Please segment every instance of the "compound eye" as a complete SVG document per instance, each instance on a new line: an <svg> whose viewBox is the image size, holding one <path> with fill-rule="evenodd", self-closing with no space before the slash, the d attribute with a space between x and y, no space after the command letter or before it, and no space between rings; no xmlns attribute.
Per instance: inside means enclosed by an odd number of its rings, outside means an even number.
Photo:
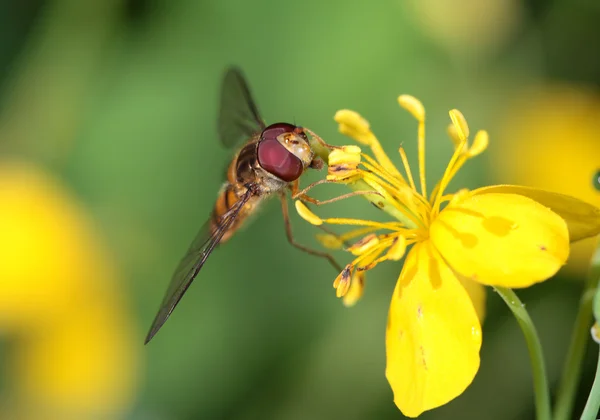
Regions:
<svg viewBox="0 0 600 420"><path fill-rule="evenodd" d="M288 133L293 133L296 128L294 125L283 123L278 123L269 126L264 129L261 135L261 139L258 145L258 159L260 166L268 172L284 181L289 182L293 181L299 178L304 169L302 161L287 149L279 142L278 137L283 134Z"/></svg>

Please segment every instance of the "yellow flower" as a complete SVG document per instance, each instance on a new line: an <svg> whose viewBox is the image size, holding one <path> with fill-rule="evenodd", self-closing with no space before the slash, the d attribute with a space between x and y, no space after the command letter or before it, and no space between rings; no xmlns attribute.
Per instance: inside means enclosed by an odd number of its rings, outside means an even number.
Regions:
<svg viewBox="0 0 600 420"><path fill-rule="evenodd" d="M0 168L0 303L0 327L5 339L14 340L15 350L10 361L3 364L10 367L10 404L4 404L0 412L0 418L47 418L76 419L121 417L131 406L135 394L138 365L134 327L118 285L119 277L104 248L99 243L91 224L78 204L62 186L42 171L27 163L0 161Z"/></svg>
<svg viewBox="0 0 600 420"><path fill-rule="evenodd" d="M364 285L364 272L386 260L398 261L408 252L392 297L386 334L387 378L393 391L395 403L406 416L415 417L426 411L444 404L461 394L472 381L478 369L481 340L481 321L484 315L485 285L509 287L526 287L545 280L554 275L566 261L569 253L569 236L578 239L600 233L600 210L568 196L515 186L500 185L448 194L445 188L466 161L484 151L488 143L488 133L480 130L469 143L469 128L463 115L457 110L450 111L451 123L448 131L456 148L442 178L429 194L425 174L425 110L417 99L403 94L397 100L418 120L418 186L415 181L403 148L398 149L404 168L404 175L393 164L370 129L368 122L357 113L347 110L339 111L335 117L341 132L370 148L374 158L364 153L357 146L331 147L327 179L332 182L347 184L355 190L370 190L377 193L364 197L397 219L388 222L342 218L321 219L298 200L295 207L303 218L315 225L326 223L361 227L337 237L331 234L320 237L327 247L336 247L355 238L362 237L346 250L355 256L334 282L338 296L351 296L345 304L352 304L361 296Z"/></svg>
<svg viewBox="0 0 600 420"><path fill-rule="evenodd" d="M600 207L600 195L594 187L592 180L593 175L600 166L600 96L588 87L564 84L552 84L522 89L506 109L506 113L501 119L498 141L501 146L491 154L494 160L491 169L499 179L568 194ZM593 238L576 244L571 249L569 261L565 269L575 274L583 275L587 272L591 255L597 244ZM509 153L519 159L508 158ZM544 153L539 153L542 146Z"/></svg>

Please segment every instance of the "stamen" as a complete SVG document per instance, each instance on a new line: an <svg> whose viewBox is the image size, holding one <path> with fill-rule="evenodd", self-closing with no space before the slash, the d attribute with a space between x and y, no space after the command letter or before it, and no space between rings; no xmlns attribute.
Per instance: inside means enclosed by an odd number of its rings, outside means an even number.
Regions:
<svg viewBox="0 0 600 420"><path fill-rule="evenodd" d="M314 225L318 226L322 224L324 221L317 216L311 211L308 208L302 201L296 199L295 204L296 210L299 215L308 222Z"/></svg>
<svg viewBox="0 0 600 420"><path fill-rule="evenodd" d="M457 160L453 165L449 176L452 180L456 174L462 167L467 160L480 154L486 149L489 143L489 136L487 132L483 130L479 130L476 134L475 138L471 147L467 148L466 142L463 142L463 153Z"/></svg>
<svg viewBox="0 0 600 420"><path fill-rule="evenodd" d="M404 255L406 251L406 239L403 235L398 235L395 239L387 254L387 258L391 260L396 261L400 260Z"/></svg>
<svg viewBox="0 0 600 420"><path fill-rule="evenodd" d="M450 117L460 139L461 139L461 143L456 147L452 157L439 184L439 187L432 205L432 217L435 217L439 211L440 200L447 186L457 171L462 165L466 159L466 157L463 151L468 141L469 129L466 120L461 112L453 108L449 113Z"/></svg>
<svg viewBox="0 0 600 420"><path fill-rule="evenodd" d="M395 231L399 231L402 230L402 224L398 222L390 222L384 223L367 220L360 219L342 218L329 218L327 219L319 219L323 223L333 224L338 225L347 225L371 227Z"/></svg>
<svg viewBox="0 0 600 420"><path fill-rule="evenodd" d="M337 165L343 163L354 163L358 165L361 160L361 151L360 147L352 145L347 146L342 146L341 148L333 150L329 155L328 160L328 165Z"/></svg>
<svg viewBox="0 0 600 420"><path fill-rule="evenodd" d="M347 251L357 256L361 255L378 246L379 244L379 239L377 235L373 233L371 233L358 241L347 249Z"/></svg>
<svg viewBox="0 0 600 420"><path fill-rule="evenodd" d="M403 147L399 147L399 151L407 177L409 181L409 183L412 189L416 192L416 187L414 181L405 151Z"/></svg>
<svg viewBox="0 0 600 420"><path fill-rule="evenodd" d="M375 157L386 170L395 176L402 178L400 174L383 149L375 135L371 131L367 120L354 111L346 110L340 110L335 114L334 119L339 125L339 132L353 138L362 144L369 145Z"/></svg>
<svg viewBox="0 0 600 420"><path fill-rule="evenodd" d="M418 151L419 169L419 173L421 188L421 193L423 197L427 196L426 178L425 169L425 128L424 121L419 121L418 128Z"/></svg>
<svg viewBox="0 0 600 420"><path fill-rule="evenodd" d="M418 99L411 95L403 94L398 97L398 101L399 105L411 113L416 120L421 121L425 121L425 110L423 105Z"/></svg>
<svg viewBox="0 0 600 420"><path fill-rule="evenodd" d="M335 250L341 249L344 245L344 243L339 236L332 233L327 233L323 234L317 234L315 235L318 242L326 248L328 249Z"/></svg>
<svg viewBox="0 0 600 420"><path fill-rule="evenodd" d="M423 105L415 98L409 95L401 95L398 99L399 105L409 111L418 122L418 151L419 173L421 193L424 197L427 197L426 179L425 170L425 111Z"/></svg>
<svg viewBox="0 0 600 420"><path fill-rule="evenodd" d="M358 173L357 167L353 165L343 164L339 164L341 165L328 166L328 173L326 179L331 182L336 182L345 183L349 184L355 181L359 178Z"/></svg>
<svg viewBox="0 0 600 420"><path fill-rule="evenodd" d="M336 112L334 119L339 125L338 129L341 133L350 137L356 140L360 143L370 146L374 136L370 129L370 123L355 111L344 109Z"/></svg>
<svg viewBox="0 0 600 420"><path fill-rule="evenodd" d="M367 172L363 174L363 181L372 188L382 194L384 200L392 205L412 222L417 226L423 226L423 222L420 217L420 210L415 206L415 202L412 198L412 192L408 186L395 189L389 185L385 183L379 178L372 173ZM389 194L391 190L394 195ZM401 200L396 200L397 196Z"/></svg>
<svg viewBox="0 0 600 420"><path fill-rule="evenodd" d="M338 298L343 296L347 293L350 286L350 281L353 269L353 266L350 264L348 264L337 277L334 281L333 286L336 290L336 295Z"/></svg>
<svg viewBox="0 0 600 420"><path fill-rule="evenodd" d="M362 157L364 158L365 162L361 162L362 165L366 167L367 164L371 166L368 169L376 172L382 178L388 182L393 185L408 185L405 180L402 176L399 177L387 171L379 162L368 155L362 153Z"/></svg>
<svg viewBox="0 0 600 420"><path fill-rule="evenodd" d="M456 195L454 194L448 194L441 197L439 203L440 201L440 205L444 203L444 202L448 202L452 200L452 198Z"/></svg>
<svg viewBox="0 0 600 420"><path fill-rule="evenodd" d="M318 227L326 233L322 234L316 234L316 239L323 245L327 248L332 249L340 249L345 246L350 246L348 242L350 240L373 232L379 230L379 228L374 228L370 227L362 228L351 230L343 234L338 234L335 232L322 225Z"/></svg>
<svg viewBox="0 0 600 420"><path fill-rule="evenodd" d="M450 206L456 205L458 202L462 201L470 195L470 191L468 189L464 188L452 195L452 197L449 203L449 207Z"/></svg>
<svg viewBox="0 0 600 420"><path fill-rule="evenodd" d="M329 155L328 160L328 169L327 180L332 181L344 181L351 182L353 178L357 175L357 170L358 166L361 161L361 149L357 146L344 146L338 149L333 150Z"/></svg>
<svg viewBox="0 0 600 420"><path fill-rule="evenodd" d="M393 163L391 161L385 152L376 138L374 140L371 145L371 149L373 154L382 167L386 169L389 173L405 182L404 179Z"/></svg>
<svg viewBox="0 0 600 420"><path fill-rule="evenodd" d="M466 140L469 136L469 128L466 120L463 114L457 109L454 109L449 112L451 120L457 131L458 135L461 140Z"/></svg>
<svg viewBox="0 0 600 420"><path fill-rule="evenodd" d="M363 181L373 189L381 193L385 200L397 209L408 221L412 223L412 227L420 226L425 227L427 223L429 213L431 209L430 205L423 196L417 193L406 184L402 184L390 185L378 177L379 174L375 168L369 168L368 164L362 163L370 172L363 173Z"/></svg>
<svg viewBox="0 0 600 420"><path fill-rule="evenodd" d="M466 161L468 157L464 152L459 157L453 164L449 163L448 168L452 164L452 168L448 173L448 177L451 181L457 173L462 167ZM443 177L436 185L434 189L430 198L432 205L434 201L437 198L437 194L445 178ZM443 198L447 196L441 196L439 204L447 200ZM444 189L446 188L447 184L446 182ZM467 144L463 142L463 146Z"/></svg>
<svg viewBox="0 0 600 420"><path fill-rule="evenodd" d="M389 259L387 255L383 255L368 264L357 267L357 272L365 272L374 268L380 263L385 261Z"/></svg>
<svg viewBox="0 0 600 420"><path fill-rule="evenodd" d="M398 237L404 238L405 250L410 245L422 239L418 238L418 236L411 234L412 237L408 240L406 235L402 234L401 236L397 236L390 237L384 241L382 240L378 249L380 251L362 260L357 259L352 263L357 265L357 271L367 271L373 268L380 263L387 260L394 260L391 249L395 244L395 239ZM386 248L390 250L384 256L379 256ZM402 258L401 255L398 260ZM373 260L370 263L369 260Z"/></svg>
<svg viewBox="0 0 600 420"><path fill-rule="evenodd" d="M455 150L448 165L445 170L444 174L440 180L436 195L432 205L432 217L435 217L439 212L440 200L446 188L451 180L458 170L462 165L466 159L462 151L468 139L464 138L461 145L455 149Z"/></svg>
<svg viewBox="0 0 600 420"><path fill-rule="evenodd" d="M347 241L355 238L370 233L374 231L379 230L379 228L365 227L367 228L361 228L352 230L343 234L338 236L343 240L341 241Z"/></svg>
<svg viewBox="0 0 600 420"><path fill-rule="evenodd" d="M344 306L349 307L353 306L362 296L364 291L365 279L365 275L364 271L356 270L352 276L350 287L349 289L343 298L343 302Z"/></svg>
<svg viewBox="0 0 600 420"><path fill-rule="evenodd" d="M351 264L361 271L366 271L374 267L373 263L377 260L380 255L393 243L393 238L388 238L381 241L379 245L373 248L369 251L357 257Z"/></svg>
<svg viewBox="0 0 600 420"><path fill-rule="evenodd" d="M483 130L479 130L476 134L472 145L468 151L468 158L474 157L482 153L487 147L489 143L489 136L487 132Z"/></svg>
<svg viewBox="0 0 600 420"><path fill-rule="evenodd" d="M379 192L375 191L361 190L357 191L356 191L344 194L330 199L324 200L319 200L313 204L320 205L328 204L332 203L349 198L356 196L365 195L373 195L382 196Z"/></svg>
<svg viewBox="0 0 600 420"><path fill-rule="evenodd" d="M455 148L457 148L461 142L461 140L454 124L449 124L447 127L447 133L451 140L454 145Z"/></svg>
<svg viewBox="0 0 600 420"><path fill-rule="evenodd" d="M445 195L440 198L440 206L441 208L441 204L445 202L449 202L449 206L455 205L457 203L463 200L464 200L465 197L469 195L470 191L468 189L464 188L455 193Z"/></svg>
<svg viewBox="0 0 600 420"><path fill-rule="evenodd" d="M321 225L320 227L327 233L323 234L316 234L316 239L325 247L329 249L340 249L345 246L347 246L347 242L350 240L373 232L379 230L379 228L368 227L364 228L355 229L340 235L334 232L330 231Z"/></svg>

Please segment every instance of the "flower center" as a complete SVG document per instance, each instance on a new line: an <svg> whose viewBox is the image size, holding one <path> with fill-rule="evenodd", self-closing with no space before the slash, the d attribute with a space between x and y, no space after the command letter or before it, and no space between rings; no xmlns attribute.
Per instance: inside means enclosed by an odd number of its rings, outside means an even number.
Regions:
<svg viewBox="0 0 600 420"><path fill-rule="evenodd" d="M404 256L407 246L429 239L429 227L440 212L444 203L452 203L469 193L464 189L457 194L443 195L451 180L466 161L484 151L488 142L487 132L481 131L477 133L472 145L468 146L469 128L463 115L457 110L450 111L451 125L448 131L456 148L441 179L429 196L425 173L425 111L423 105L413 96L403 95L398 98L399 104L411 113L418 123L417 137L418 147L418 187L413 176L404 147L398 147L405 175L394 165L371 130L368 122L357 113L349 110L338 111L335 116L340 132L369 147L374 157L362 152L358 146L329 147L326 157L329 165L326 182L345 184L356 191L373 193L364 197L398 221L385 222L340 218L321 219L310 211L301 201L296 201L296 207L299 214L312 224L319 225L323 223L358 226L359 228L341 235L327 234L318 236L322 243L329 248L344 247L356 257L340 275L334 284L339 294L344 295L348 289L354 270L359 272L368 270L384 260L399 260ZM352 245L346 245L349 241L359 237L363 237ZM313 137L319 137L310 132Z"/></svg>

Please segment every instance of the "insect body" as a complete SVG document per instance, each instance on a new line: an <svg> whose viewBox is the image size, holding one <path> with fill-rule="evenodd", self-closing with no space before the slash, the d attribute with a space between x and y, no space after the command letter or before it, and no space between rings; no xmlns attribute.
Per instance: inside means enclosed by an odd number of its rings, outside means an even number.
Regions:
<svg viewBox="0 0 600 420"><path fill-rule="evenodd" d="M266 195L284 192L290 183L296 181L313 160L313 153L310 147L305 132L299 127L285 123L277 123L264 128L242 147L229 166L227 173L227 182L222 189L214 208L211 219L211 230L216 232L225 214L233 208L235 204L244 197L249 189L254 190L247 202L239 209L239 213L229 229L223 236L221 243L232 236L248 215L252 214L254 210Z"/></svg>
<svg viewBox="0 0 600 420"><path fill-rule="evenodd" d="M210 218L200 231L176 269L159 311L154 320L145 342L149 342L166 321L216 246L228 240L266 197L277 194L281 200L287 236L291 244L304 251L326 258L337 268L337 264L328 254L311 250L296 243L292 236L285 193L289 186L293 192L298 190L298 179L308 167L320 167L323 163L315 158L304 129L288 123L278 123L267 126L260 117L242 73L237 69L230 69L225 74L221 94L221 105L218 123L220 140L229 148L244 142L227 169L227 179L219 194Z"/></svg>

